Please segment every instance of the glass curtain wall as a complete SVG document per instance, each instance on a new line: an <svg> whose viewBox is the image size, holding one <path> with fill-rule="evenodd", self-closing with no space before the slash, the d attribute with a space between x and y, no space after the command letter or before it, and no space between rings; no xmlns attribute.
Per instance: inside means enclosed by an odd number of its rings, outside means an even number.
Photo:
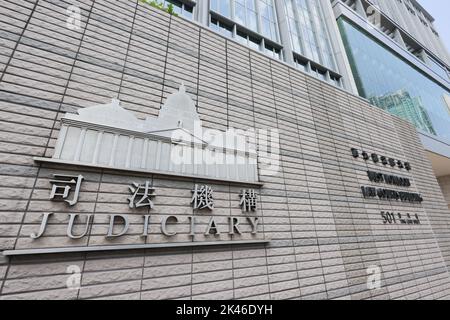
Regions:
<svg viewBox="0 0 450 320"><path fill-rule="evenodd" d="M339 18L338 23L347 53L360 95L368 99L375 105L396 115L410 122L423 131L450 140L450 110L448 106L450 91L433 80L371 37L362 30L344 18Z"/></svg>
<svg viewBox="0 0 450 320"><path fill-rule="evenodd" d="M211 0L211 8L212 13L210 26L217 31L229 37L235 38L240 42L254 49L259 50L275 58L281 59L281 47L277 21L274 0ZM225 17L228 21L220 18ZM273 44L279 44L278 46Z"/></svg>
<svg viewBox="0 0 450 320"><path fill-rule="evenodd" d="M284 54L293 54L293 61L297 68L338 87L342 87L342 80L335 59L329 32L320 1L316 0L210 0L210 27L216 31L228 37L232 38L253 49L261 51L274 58L284 60L282 49L285 44L281 40L276 9L282 9L282 14L286 16L287 28L286 41L291 41L293 52L286 50Z"/></svg>
<svg viewBox="0 0 450 320"><path fill-rule="evenodd" d="M298 54L322 65L332 70L336 70L336 66L330 41L323 15L319 1L301 0L283 0L285 5L285 11L288 22L289 29L293 51Z"/></svg>
<svg viewBox="0 0 450 320"><path fill-rule="evenodd" d="M428 56L428 63L427 63L430 68L439 75L445 80L450 83L450 77L445 67L443 66L432 57L430 56Z"/></svg>
<svg viewBox="0 0 450 320"><path fill-rule="evenodd" d="M275 42L279 42L279 38L274 4L274 0L211 0L211 10L219 14L232 20L238 24L250 30L260 34L269 39Z"/></svg>

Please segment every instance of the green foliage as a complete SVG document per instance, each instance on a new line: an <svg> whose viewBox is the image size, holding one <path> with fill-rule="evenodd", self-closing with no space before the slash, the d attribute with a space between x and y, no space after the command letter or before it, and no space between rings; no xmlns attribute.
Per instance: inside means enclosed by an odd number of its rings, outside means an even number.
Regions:
<svg viewBox="0 0 450 320"><path fill-rule="evenodd" d="M163 3L160 2L156 0L139 0L143 3L145 3L153 7L164 11L171 15L176 16L179 14L175 13L173 4L169 4L166 9Z"/></svg>
<svg viewBox="0 0 450 320"><path fill-rule="evenodd" d="M175 14L174 9L174 8L173 4L169 4L167 8L167 12L172 15Z"/></svg>

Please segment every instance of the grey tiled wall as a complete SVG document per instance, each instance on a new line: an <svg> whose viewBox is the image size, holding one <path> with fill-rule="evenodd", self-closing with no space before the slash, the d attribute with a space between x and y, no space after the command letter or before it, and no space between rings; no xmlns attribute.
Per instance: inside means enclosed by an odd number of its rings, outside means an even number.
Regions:
<svg viewBox="0 0 450 320"><path fill-rule="evenodd" d="M438 178L438 182L440 186L445 199L450 209L450 176L444 176L446 177L442 177Z"/></svg>
<svg viewBox="0 0 450 320"><path fill-rule="evenodd" d="M95 213L101 218L108 214L126 212L128 204L123 202L130 181L151 178L166 196L157 199L158 214L190 214L189 199L194 180L148 175L126 175L112 171L45 165L34 162L33 157L52 157L62 115L119 97L123 106L140 117L156 116L166 97L184 81L206 127L224 130L228 128L277 128L280 133L281 169L275 175L259 176L263 183L259 212L264 218L264 233L273 240L267 246L225 247L210 249L139 250L123 253L93 253L34 256L0 260L0 299L34 298L85 299L103 298L130 299L247 299L287 299L306 298L329 299L437 299L450 297L450 279L447 268L450 261L450 212L414 128L407 123L369 105L364 101L182 19L173 17L134 0L107 1L3 0L0 4L0 244L0 250L35 246L28 235L36 228L42 213ZM398 174L398 169L382 168L361 159L353 159L349 150L354 147L412 162L411 173L401 172L413 181L411 189L422 194L425 200L422 205L362 199L360 185L369 185L366 172L370 168ZM78 204L72 208L48 200L51 174L56 173L82 173L86 178ZM236 209L236 199L231 197L239 188L233 185L212 183L218 195L220 215L228 216ZM423 222L420 226L383 225L380 215L381 210L418 214ZM64 222L62 218L47 236L40 240L39 246L75 245L64 236ZM82 23L79 31L66 28L66 8L74 2L82 8ZM82 270L82 288L77 290L66 289L67 268L72 265ZM367 289L367 268L374 265L382 268L382 288L375 290ZM105 244L100 230L94 230L90 236L76 245ZM121 239L131 244L138 238Z"/></svg>

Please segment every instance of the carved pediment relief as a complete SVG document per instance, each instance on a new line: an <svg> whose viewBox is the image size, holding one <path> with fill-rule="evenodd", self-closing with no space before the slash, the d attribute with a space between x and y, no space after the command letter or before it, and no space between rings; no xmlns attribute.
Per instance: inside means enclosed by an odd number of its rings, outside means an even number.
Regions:
<svg viewBox="0 0 450 320"><path fill-rule="evenodd" d="M77 110L77 114L66 114L65 119L88 122L106 126L145 133L152 133L164 136L170 136L172 131L179 129L193 133L195 126L201 126L201 121L196 110L195 104L186 92L184 84L183 83L178 91L168 96L167 101L161 109L157 118L147 116L146 120L140 120L131 112L121 107L119 100L113 99L110 103Z"/></svg>
<svg viewBox="0 0 450 320"><path fill-rule="evenodd" d="M95 123L100 125L127 130L139 131L143 131L143 121L139 120L134 114L126 110L120 106L120 100L113 99L111 103L80 109L76 112L79 114L66 114L64 118L91 123Z"/></svg>
<svg viewBox="0 0 450 320"><path fill-rule="evenodd" d="M257 157L255 148L250 148L246 137L240 136L233 130L222 132L217 131L208 137L209 144L203 140L204 134L201 121L194 102L186 91L183 84L179 90L168 96L157 117L148 117L144 120L139 119L131 112L121 107L120 101L113 99L111 103L81 109L75 114L66 114L62 121L62 126L55 150L54 159L87 165L101 166L110 168L125 169L199 177L206 177L224 180L235 180L251 182L257 182ZM220 160L211 164L210 158ZM244 143L229 143L239 141Z"/></svg>

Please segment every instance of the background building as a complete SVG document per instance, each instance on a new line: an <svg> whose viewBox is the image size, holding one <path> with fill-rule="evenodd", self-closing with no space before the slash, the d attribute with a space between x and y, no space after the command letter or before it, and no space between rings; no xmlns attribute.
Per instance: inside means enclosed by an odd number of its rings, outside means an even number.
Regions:
<svg viewBox="0 0 450 320"><path fill-rule="evenodd" d="M396 114L413 123L421 131L423 141L433 160L436 154L442 157L440 161L433 161L436 171L445 175L442 163L450 156L449 108L450 88L449 54L439 37L439 33L433 25L434 19L417 1L368 1L364 0L332 1L283 0L279 1L267 0L227 0L223 1L214 0L210 1L186 2L172 1L179 13L247 46L294 66L320 79L331 83L370 100L372 103L378 99L397 91L405 91L414 99L422 100L422 115L415 115L406 109ZM423 112L431 124L423 125L412 120L423 117Z"/></svg>
<svg viewBox="0 0 450 320"><path fill-rule="evenodd" d="M433 24L434 18L415 0L397 1L377 1L353 0L351 1L332 1L335 14L357 86L357 93L379 107L384 108L385 97L399 91L406 93L423 107L412 109L401 100L390 108L394 113L414 124L419 131L422 140L432 162L435 173L441 182L442 189L449 188L445 185L450 172L450 135L448 102L450 95L450 79L449 54L439 37L438 32Z"/></svg>
<svg viewBox="0 0 450 320"><path fill-rule="evenodd" d="M199 1L187 13L188 18L196 20L222 34L252 48L296 67L320 79L366 98L375 105L390 111L415 125L427 150L438 179L450 175L450 114L449 110L450 90L450 57L433 24L434 18L415 0L398 1L336 0L329 1L285 0L279 1L245 0L212 0L208 8L208 1ZM416 109L401 101L388 109L380 102L387 96L400 91L405 92L415 103ZM177 5L181 14L182 2L172 2Z"/></svg>
<svg viewBox="0 0 450 320"><path fill-rule="evenodd" d="M430 57L443 70L449 67L438 41L419 37L402 25L393 26L383 8L373 26L368 2L239 0L229 1L164 1L174 4L178 17L138 0L97 1L4 1L0 3L0 264L0 299L86 299L105 298L128 299L381 299L442 299L450 297L450 216L448 208L449 182L445 156L448 80L427 61ZM168 104L177 110L187 104L209 129L277 129L280 145L272 150L279 161L277 169L261 171L269 155L258 156L258 174L244 181L194 174L173 174L170 163L159 161L164 170L148 170L142 155L150 140L157 156L163 155L163 143L153 143L154 136L137 128L147 119L155 119ZM198 184L206 184L214 190L216 204L213 213L221 222L219 228L229 227L229 218L249 218L239 206L242 189L258 189L257 213L261 220L257 244L254 235L224 232L220 235L201 234L191 241L189 217L197 217L199 229L208 227L205 212L192 208L192 192ZM53 200L55 176L84 178L76 204ZM149 181L155 190L152 209L129 208L130 190ZM361 186L418 194L424 201L402 201L380 197L363 196ZM129 234L112 240L106 236L111 215L130 215ZM368 170L408 179L410 187L370 181ZM367 287L367 273L381 271L381 286ZM432 19L414 2L401 2L412 10L422 10L420 16L431 30ZM385 73L363 62L384 57ZM141 237L144 216L151 217L150 237ZM52 214L43 237L37 237L44 214ZM82 237L67 236L72 215L78 214L73 233ZM161 224L178 233L168 237ZM93 228L84 228L91 215L94 220ZM175 213L179 223L166 223ZM74 274L81 283L68 282ZM442 191L435 176L442 176ZM114 117L101 110L114 110ZM433 152L434 173L429 153ZM248 232L250 224L240 226Z"/></svg>

